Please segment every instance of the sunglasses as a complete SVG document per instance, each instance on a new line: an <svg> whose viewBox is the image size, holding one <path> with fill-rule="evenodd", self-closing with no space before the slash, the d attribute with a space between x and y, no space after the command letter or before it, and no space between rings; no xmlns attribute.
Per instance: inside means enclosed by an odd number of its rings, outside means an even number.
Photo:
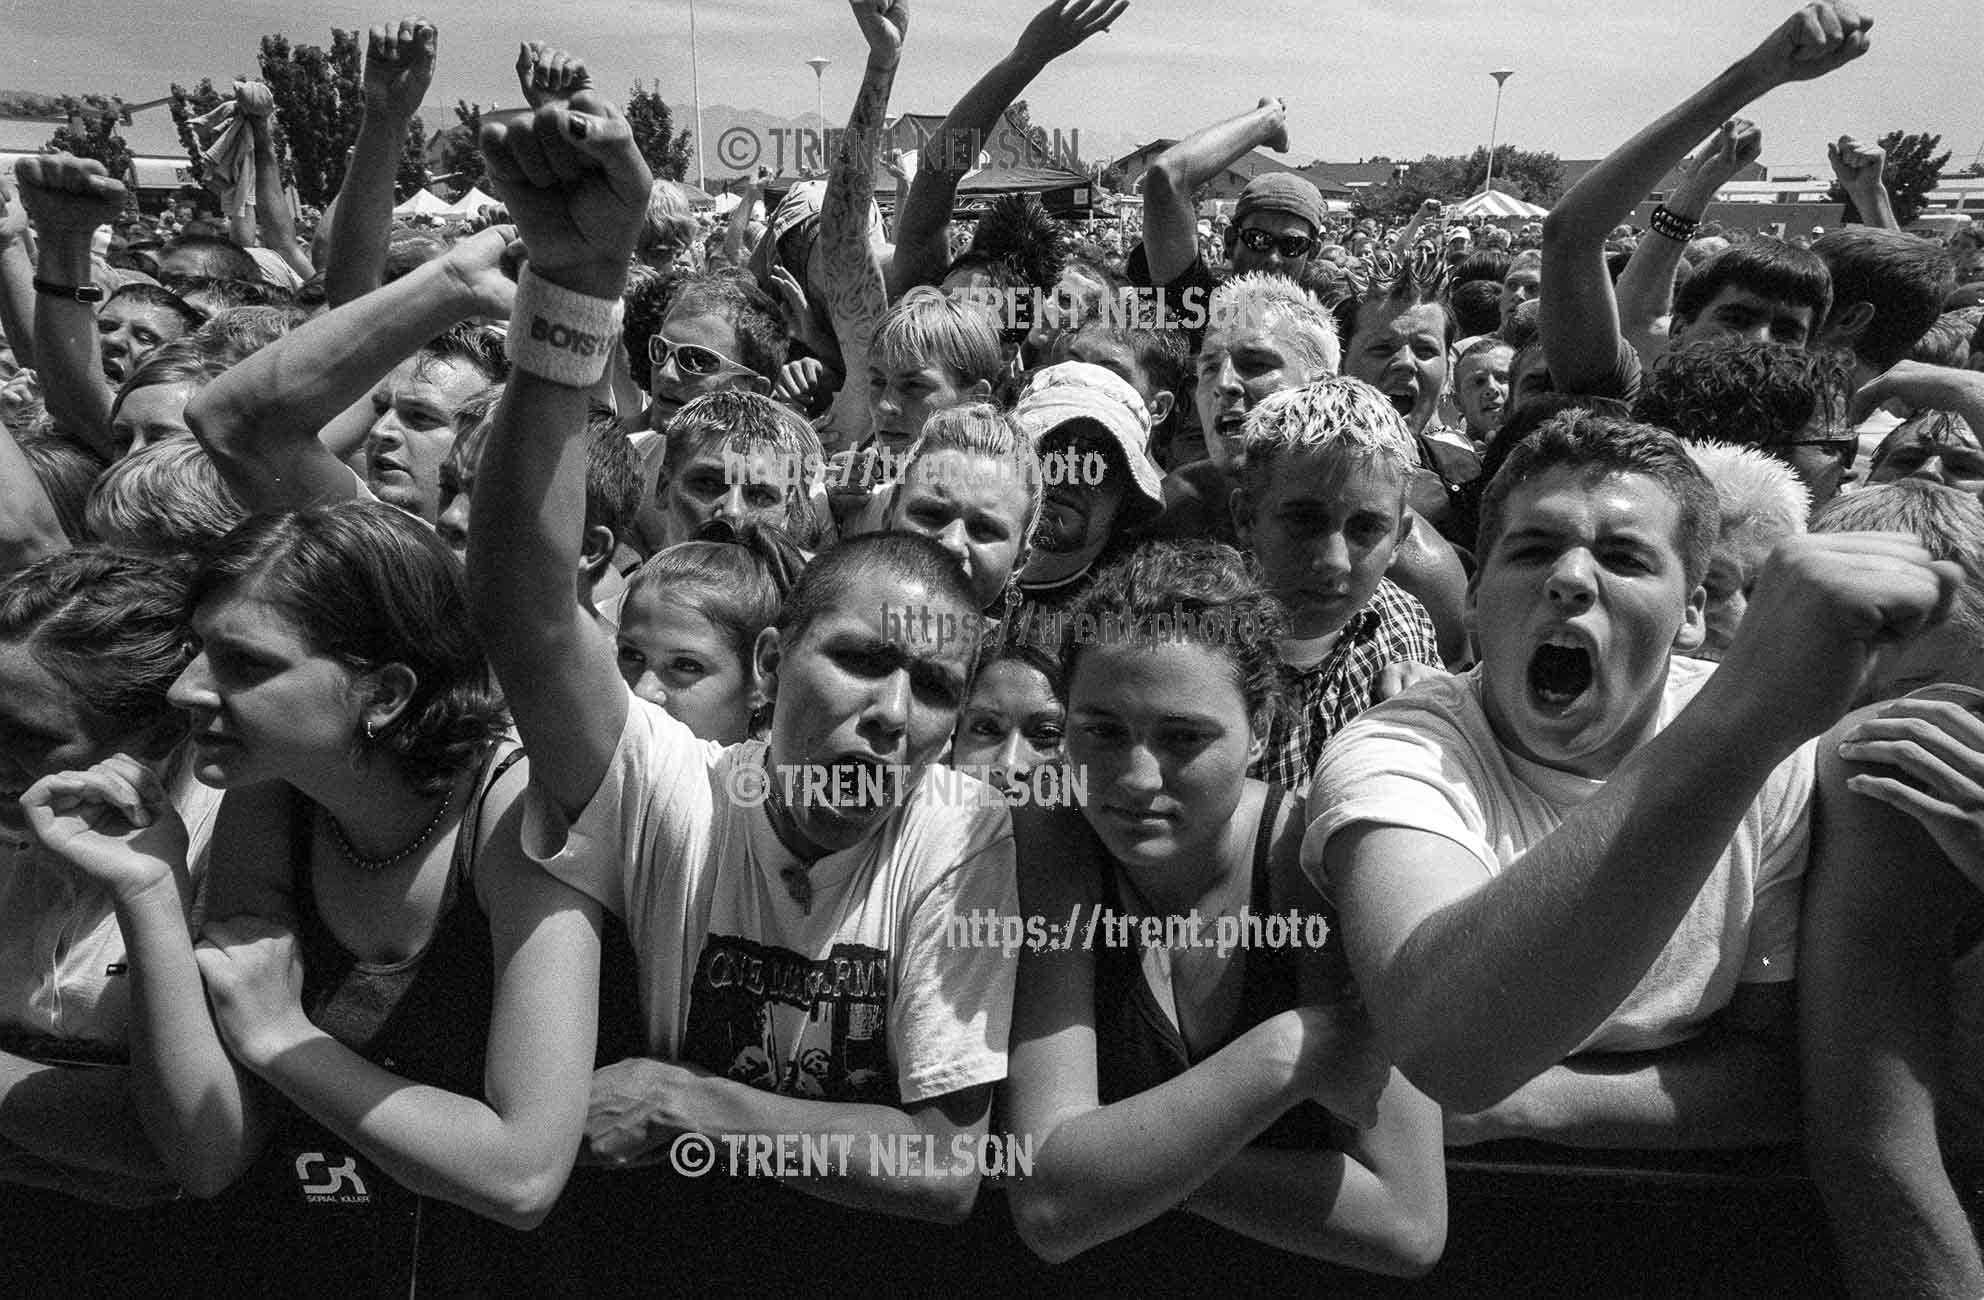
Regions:
<svg viewBox="0 0 1984 1300"><path fill-rule="evenodd" d="M690 378L712 378L728 373L756 373L750 368L707 347L693 343L673 344L658 334L650 337L648 352L651 363L657 368L666 367L672 359L679 373Z"/></svg>
<svg viewBox="0 0 1984 1300"><path fill-rule="evenodd" d="M1294 260L1307 256L1317 245L1316 237L1305 235L1277 235L1264 229L1251 227L1239 230L1236 237L1238 242L1253 252L1265 252L1271 247L1277 250L1284 259Z"/></svg>

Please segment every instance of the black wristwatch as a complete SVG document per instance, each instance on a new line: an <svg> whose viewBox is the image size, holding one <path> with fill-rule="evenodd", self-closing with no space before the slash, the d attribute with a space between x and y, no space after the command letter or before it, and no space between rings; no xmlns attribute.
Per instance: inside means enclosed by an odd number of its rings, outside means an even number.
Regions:
<svg viewBox="0 0 1984 1300"><path fill-rule="evenodd" d="M103 302L106 296L103 288L93 283L72 286L59 284L36 277L32 281L33 289L38 293L92 305Z"/></svg>

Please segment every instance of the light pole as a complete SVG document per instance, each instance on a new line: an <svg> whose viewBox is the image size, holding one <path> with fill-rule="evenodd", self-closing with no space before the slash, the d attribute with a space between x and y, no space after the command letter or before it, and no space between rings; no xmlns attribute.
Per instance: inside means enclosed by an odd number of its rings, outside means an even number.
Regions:
<svg viewBox="0 0 1984 1300"><path fill-rule="evenodd" d="M695 119L695 135L698 175L698 188L707 193L706 176L704 166L704 135L700 89L695 0L690 0L689 7L691 35L692 91Z"/></svg>
<svg viewBox="0 0 1984 1300"><path fill-rule="evenodd" d="M1491 71L1490 75L1495 79L1497 88L1483 193L1491 192L1495 157L1498 140L1499 112L1503 89L1507 79L1513 75L1513 69L1503 68Z"/></svg>
<svg viewBox="0 0 1984 1300"><path fill-rule="evenodd" d="M825 155L826 147L825 137L826 125L824 117L823 78L824 69L830 64L831 60L823 56L814 56L805 61L816 73L816 107L819 124L820 163L823 173L827 166Z"/></svg>

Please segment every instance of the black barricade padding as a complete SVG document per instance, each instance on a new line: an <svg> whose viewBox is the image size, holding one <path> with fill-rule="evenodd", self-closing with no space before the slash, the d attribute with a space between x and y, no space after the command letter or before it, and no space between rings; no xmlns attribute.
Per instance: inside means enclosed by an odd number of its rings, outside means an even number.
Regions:
<svg viewBox="0 0 1984 1300"><path fill-rule="evenodd" d="M968 1223L954 1227L898 1220L833 1206L763 1179L679 1176L663 1165L634 1171L578 1169L549 1220L537 1233L513 1233L451 1206L415 1198L362 1162L346 1167L341 1153L280 1150L221 1198L134 1210L108 1209L37 1191L0 1188L0 1294L9 1297L258 1296L305 1297L626 1297L748 1294L770 1296L1191 1296L1264 1293L1340 1297L1542 1295L1823 1297L1840 1294L1837 1266L1814 1189L1796 1178L1634 1180L1623 1166L1597 1182L1574 1171L1475 1158L1453 1169L1447 1256L1428 1279L1398 1281L1325 1265L1248 1241L1194 1216L1177 1212L1056 1267L1040 1262L1016 1236L1003 1193L986 1189Z"/></svg>

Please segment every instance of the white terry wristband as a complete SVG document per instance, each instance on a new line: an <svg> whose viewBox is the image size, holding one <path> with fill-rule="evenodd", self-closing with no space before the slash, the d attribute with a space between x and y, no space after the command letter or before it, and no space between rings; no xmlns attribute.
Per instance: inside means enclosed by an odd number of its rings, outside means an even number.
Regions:
<svg viewBox="0 0 1984 1300"><path fill-rule="evenodd" d="M519 273L518 286L505 346L509 361L517 368L564 386L588 387L600 381L615 343L620 337L623 309L621 299L603 299L566 290L541 278L525 263Z"/></svg>

